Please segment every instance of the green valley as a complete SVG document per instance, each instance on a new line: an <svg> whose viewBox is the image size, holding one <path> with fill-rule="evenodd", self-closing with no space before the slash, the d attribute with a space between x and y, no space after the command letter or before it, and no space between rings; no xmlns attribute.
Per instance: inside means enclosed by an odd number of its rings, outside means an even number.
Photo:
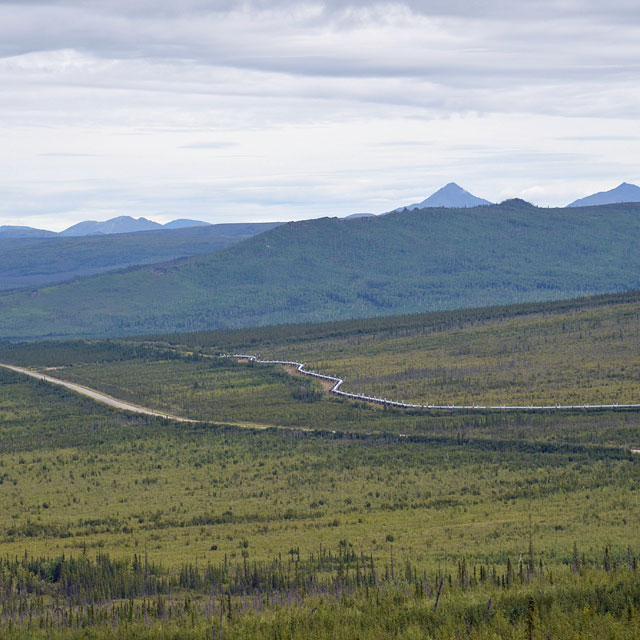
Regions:
<svg viewBox="0 0 640 640"><path fill-rule="evenodd" d="M638 170L640 11L634 2L417 2L412 0L224 1L0 0L0 471L0 640L640 640L640 174Z"/></svg>

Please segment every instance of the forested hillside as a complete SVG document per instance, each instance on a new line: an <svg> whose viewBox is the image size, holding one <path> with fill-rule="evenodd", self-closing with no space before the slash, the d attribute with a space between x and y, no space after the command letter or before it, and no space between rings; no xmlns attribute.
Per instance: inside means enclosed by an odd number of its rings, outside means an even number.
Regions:
<svg viewBox="0 0 640 640"><path fill-rule="evenodd" d="M0 237L0 290L35 287L138 265L169 261L177 258L213 252L277 226L275 223L215 224L196 228L164 229L157 231L76 237L26 238Z"/></svg>
<svg viewBox="0 0 640 640"><path fill-rule="evenodd" d="M314 321L566 298L595 293L630 289L640 287L640 251L636 240L640 231L640 203L565 209L541 209L517 200L493 206L470 209L426 209L355 220L323 219L286 224L215 254L200 256L159 268L142 268L123 273L102 275L68 284L41 289L38 296L17 292L0 296L0 337L120 335Z"/></svg>

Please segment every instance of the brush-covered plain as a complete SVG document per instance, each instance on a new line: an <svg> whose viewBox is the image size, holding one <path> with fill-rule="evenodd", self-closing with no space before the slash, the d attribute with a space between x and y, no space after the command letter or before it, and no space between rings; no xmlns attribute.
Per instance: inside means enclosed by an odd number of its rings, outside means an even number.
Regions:
<svg viewBox="0 0 640 640"><path fill-rule="evenodd" d="M640 477L638 462L622 447L543 445L524 440L489 444L484 440L409 439L392 436L358 436L290 430L252 430L213 425L185 425L115 411L44 383L3 370L0 374L0 475L2 627L5 637L186 638L375 638L450 638L460 630L472 638L523 638L531 630L559 637L595 638L606 629L617 638L632 638L639 625L640 591L633 545L640 522L637 499Z"/></svg>
<svg viewBox="0 0 640 640"><path fill-rule="evenodd" d="M637 454L640 413L630 411L457 414L387 410L329 396L313 380L291 376L282 369L215 357L217 351L250 351L307 360L322 371L343 373L363 388L421 394L425 367L464 368L478 393L491 393L510 349L519 378L536 397L549 398L551 378L563 394L580 393L588 369L592 388L633 395L637 365L638 294L572 302L338 323L156 337L147 339L1 344L0 360L38 368L136 402L202 419L191 425L113 410L61 388L0 369L0 631L7 638L341 638L348 640L407 638L518 638L634 639L640 634L638 552L640 468ZM471 367L486 368L486 376L477 381ZM397 369L417 352L410 368Z"/></svg>
<svg viewBox="0 0 640 640"><path fill-rule="evenodd" d="M143 340L0 344L0 360L36 367L56 366L55 376L91 386L114 396L169 413L202 420L373 433L482 437L497 440L523 438L556 442L587 442L638 447L637 414L620 412L596 413L462 413L390 410L329 395L312 379L287 375L282 367L255 364L216 357L219 352L259 353L262 357L301 360L317 371L346 378L344 389L393 399L432 404L581 404L638 403L640 399L640 295L634 293L568 302L384 318L317 325L299 325L250 330L171 335Z"/></svg>

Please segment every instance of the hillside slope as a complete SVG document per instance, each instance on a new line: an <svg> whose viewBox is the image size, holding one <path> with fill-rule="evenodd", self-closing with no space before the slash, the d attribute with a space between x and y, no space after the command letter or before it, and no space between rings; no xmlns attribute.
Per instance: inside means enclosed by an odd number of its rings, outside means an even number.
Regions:
<svg viewBox="0 0 640 640"><path fill-rule="evenodd" d="M25 226L3 225L0 228L0 239L31 238L38 238L53 237L57 235L55 232Z"/></svg>
<svg viewBox="0 0 640 640"><path fill-rule="evenodd" d="M89 236L85 237L22 238L0 238L0 290L34 287L137 265L162 262L178 258L213 252L274 227L273 223L245 223L213 225L204 227L152 231L127 234Z"/></svg>
<svg viewBox="0 0 640 640"><path fill-rule="evenodd" d="M349 318L564 298L640 287L640 251L636 241L640 228L640 204L564 209L540 209L518 200L478 209L425 209L357 220L323 219L286 224L212 255L199 256L162 267L140 268L124 273L108 274L41 290L37 296L16 292L0 295L0 337L119 335Z"/></svg>

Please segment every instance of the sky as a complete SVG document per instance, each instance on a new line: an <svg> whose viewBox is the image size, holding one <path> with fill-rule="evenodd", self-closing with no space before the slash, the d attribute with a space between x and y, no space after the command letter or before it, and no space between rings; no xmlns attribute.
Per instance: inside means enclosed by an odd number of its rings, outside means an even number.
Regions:
<svg viewBox="0 0 640 640"><path fill-rule="evenodd" d="M0 2L0 223L60 230L84 219L102 220L119 215L143 216L162 222L184 217L214 222L291 220L365 212L380 213L421 200L451 180L491 202L517 196L542 206L562 206L577 198L627 182L640 183L640 6L636 0L490 0L371 2L329 0L325 2L193 0L55 0Z"/></svg>

